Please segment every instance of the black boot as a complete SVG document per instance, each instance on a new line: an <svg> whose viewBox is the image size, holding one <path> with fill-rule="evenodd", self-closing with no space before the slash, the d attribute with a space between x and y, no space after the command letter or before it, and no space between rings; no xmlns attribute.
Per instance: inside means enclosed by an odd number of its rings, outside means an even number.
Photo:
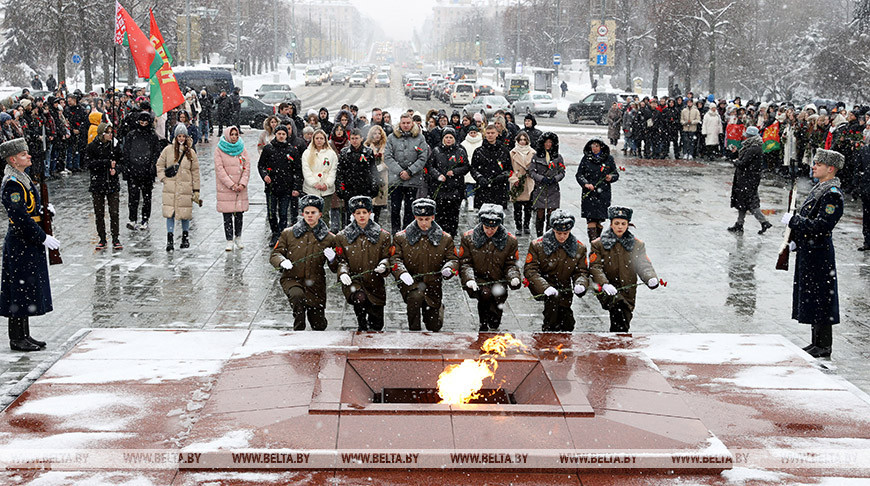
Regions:
<svg viewBox="0 0 870 486"><path fill-rule="evenodd" d="M27 352L34 351L39 351L41 348L37 344L33 343L26 339L25 331L25 327L27 324L27 317L10 317L8 321L10 344L10 348L15 351L23 351Z"/></svg>
<svg viewBox="0 0 870 486"><path fill-rule="evenodd" d="M174 251L174 234L170 232L171 233L167 233L167 239L166 252L170 252Z"/></svg>
<svg viewBox="0 0 870 486"><path fill-rule="evenodd" d="M823 325L813 325L814 328L818 328L816 337L817 339L814 346L807 351L807 353L816 358L825 357L830 357L832 353L832 325L821 324Z"/></svg>
<svg viewBox="0 0 870 486"><path fill-rule="evenodd" d="M190 247L189 236L189 232L187 231L183 231L180 246L180 248L185 249Z"/></svg>
<svg viewBox="0 0 870 486"><path fill-rule="evenodd" d="M24 318L24 334L25 340L29 341L29 342L38 346L41 348L45 348L48 343L38 340L37 340L30 335L29 324L29 318Z"/></svg>
<svg viewBox="0 0 870 486"><path fill-rule="evenodd" d="M735 223L734 225L728 228L727 227L727 231L734 233L743 233L743 224L739 223Z"/></svg>
<svg viewBox="0 0 870 486"><path fill-rule="evenodd" d="M761 224L761 228L758 233L759 234L763 234L774 225L767 221L765 221Z"/></svg>
<svg viewBox="0 0 870 486"><path fill-rule="evenodd" d="M801 349L808 352L811 349L815 347L818 340L818 325L811 325L811 343L803 348Z"/></svg>

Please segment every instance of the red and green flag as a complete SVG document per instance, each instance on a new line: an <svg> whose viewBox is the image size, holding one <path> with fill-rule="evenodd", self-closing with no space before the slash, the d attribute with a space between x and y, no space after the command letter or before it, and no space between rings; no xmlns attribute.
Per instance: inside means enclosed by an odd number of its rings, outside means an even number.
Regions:
<svg viewBox="0 0 870 486"><path fill-rule="evenodd" d="M158 27L152 10L150 14L150 41L156 53L150 66L150 77L149 81L151 105L152 109L158 116L184 103L184 98L170 65L172 58L165 46L163 37Z"/></svg>
<svg viewBox="0 0 870 486"><path fill-rule="evenodd" d="M118 44L130 45L129 46L137 72L137 77L146 78L150 76L150 67L153 60L156 55L154 48L142 31L141 31L127 11L116 0L116 9L115 42Z"/></svg>

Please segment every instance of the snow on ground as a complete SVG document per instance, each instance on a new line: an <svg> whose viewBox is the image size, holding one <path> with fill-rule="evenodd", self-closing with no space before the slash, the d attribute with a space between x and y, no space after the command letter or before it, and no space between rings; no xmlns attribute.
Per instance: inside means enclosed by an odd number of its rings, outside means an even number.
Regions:
<svg viewBox="0 0 870 486"><path fill-rule="evenodd" d="M120 471L102 472L50 471L41 474L36 478L28 482L28 486L66 486L76 484L86 484L90 486L165 486L165 483L159 482L143 473Z"/></svg>
<svg viewBox="0 0 870 486"><path fill-rule="evenodd" d="M113 361L111 366L106 366L105 360L77 360L61 360L49 369L44 376L42 382L57 384L90 384L124 382L137 382L145 384L157 384L169 381L177 381L189 378L213 375L219 373L223 361L213 360L129 360L121 359Z"/></svg>
<svg viewBox="0 0 870 486"><path fill-rule="evenodd" d="M203 472L191 473L184 476L184 485L189 484L193 484L201 486L219 486L227 484L229 482L243 482L253 484L307 484L315 481L316 472L301 472L290 471L286 472L270 472L266 473L250 472Z"/></svg>
<svg viewBox="0 0 870 486"><path fill-rule="evenodd" d="M786 473L741 467L735 467L721 473L722 477L726 479L729 484L743 485L744 484L757 484L758 481L767 482L778 483L788 478L792 478L792 476Z"/></svg>
<svg viewBox="0 0 870 486"><path fill-rule="evenodd" d="M0 450L61 450L97 448L99 444L109 441L113 442L134 437L137 434L116 432L70 432L40 437L27 435L16 438L19 434L4 433L0 434Z"/></svg>
<svg viewBox="0 0 870 486"><path fill-rule="evenodd" d="M765 366L761 367L753 367L742 370L730 378L714 378L713 382L732 384L739 387L757 389L832 389L843 390L844 388L829 376L814 368L800 367L780 367Z"/></svg>
<svg viewBox="0 0 870 486"><path fill-rule="evenodd" d="M25 401L22 405L14 409L13 415L41 415L59 417L63 419L63 427L71 429L80 429L98 431L114 431L123 430L132 421L145 415L146 405L142 400L130 395L100 392L94 393L76 393L67 395L49 396L45 398Z"/></svg>
<svg viewBox="0 0 870 486"><path fill-rule="evenodd" d="M177 360L181 359L204 360L222 360L228 358L236 347L241 345L249 333L245 331L212 331L206 332L166 331L119 329L102 330L96 328L78 345L75 352L69 355L67 359L78 360L82 359L101 360L158 359Z"/></svg>
<svg viewBox="0 0 870 486"><path fill-rule="evenodd" d="M637 342L646 354L656 362L669 363L720 364L741 364L770 365L785 362L795 357L794 345L788 345L782 336L775 335L700 334L661 334L659 335L645 335Z"/></svg>
<svg viewBox="0 0 870 486"><path fill-rule="evenodd" d="M198 442L190 444L184 448L184 452L208 451L221 450L240 449L247 448L251 439L253 438L253 431L249 430L234 430L219 438L206 442Z"/></svg>

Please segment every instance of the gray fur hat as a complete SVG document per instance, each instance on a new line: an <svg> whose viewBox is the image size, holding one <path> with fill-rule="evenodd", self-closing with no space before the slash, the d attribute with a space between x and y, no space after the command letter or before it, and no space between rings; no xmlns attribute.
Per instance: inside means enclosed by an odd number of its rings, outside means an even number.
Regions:
<svg viewBox="0 0 870 486"><path fill-rule="evenodd" d="M480 222L489 227L496 227L502 225L504 220L504 209L499 205L488 203L484 203L478 211L478 218Z"/></svg>
<svg viewBox="0 0 870 486"><path fill-rule="evenodd" d="M414 217L415 216L434 216L436 209L436 203L434 200L427 198L421 198L414 201L412 207Z"/></svg>
<svg viewBox="0 0 870 486"><path fill-rule="evenodd" d="M321 212L323 212L324 206L324 200L319 196L311 194L302 197L299 202L300 211L309 206L317 208Z"/></svg>
<svg viewBox="0 0 870 486"><path fill-rule="evenodd" d="M28 147L24 138L17 138L0 144L0 156L3 160L16 155L22 152L28 152Z"/></svg>
<svg viewBox="0 0 870 486"><path fill-rule="evenodd" d="M845 159L843 155L835 151L822 149L818 149L815 156L814 161L816 163L834 167L838 170L842 169L845 163Z"/></svg>
<svg viewBox="0 0 870 486"><path fill-rule="evenodd" d="M608 216L610 220L617 219L624 219L630 222L634 211L630 208L618 206L612 206L608 208Z"/></svg>
<svg viewBox="0 0 870 486"><path fill-rule="evenodd" d="M369 212L373 212L373 201L371 197L359 195L360 196L355 196L349 199L347 211L352 215L356 210L363 209L367 210Z"/></svg>
<svg viewBox="0 0 870 486"><path fill-rule="evenodd" d="M570 231L573 229L576 220L574 216L564 209L556 209L551 213L550 220L550 227L557 231Z"/></svg>

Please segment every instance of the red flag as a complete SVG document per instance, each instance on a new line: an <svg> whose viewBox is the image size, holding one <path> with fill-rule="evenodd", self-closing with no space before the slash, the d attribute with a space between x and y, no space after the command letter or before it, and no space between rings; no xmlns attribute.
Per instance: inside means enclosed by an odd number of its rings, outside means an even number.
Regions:
<svg viewBox="0 0 870 486"><path fill-rule="evenodd" d="M185 102L170 65L171 58L165 48L162 36L152 11L150 18L150 41L158 55L154 57L150 69L150 80L149 78L151 104L152 110L159 116Z"/></svg>
<svg viewBox="0 0 870 486"><path fill-rule="evenodd" d="M150 40L157 53L162 59L162 61L171 64L173 63L173 59L169 52L165 47L165 41L157 25L155 17L152 10L149 10L150 16Z"/></svg>
<svg viewBox="0 0 870 486"><path fill-rule="evenodd" d="M156 55L156 51L149 40L139 28L129 14L120 4L116 3L116 11L117 9L115 39L118 40L119 26L127 36L132 57L136 66L138 78L150 78L150 67Z"/></svg>

